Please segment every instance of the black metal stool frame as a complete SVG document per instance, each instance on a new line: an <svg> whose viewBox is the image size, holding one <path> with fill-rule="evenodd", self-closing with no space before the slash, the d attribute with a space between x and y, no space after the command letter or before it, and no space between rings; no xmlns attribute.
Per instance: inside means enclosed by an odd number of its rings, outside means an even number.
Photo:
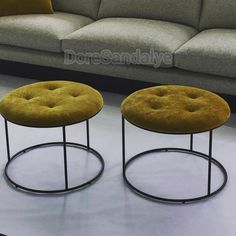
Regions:
<svg viewBox="0 0 236 236"><path fill-rule="evenodd" d="M123 178L128 187L133 191L139 195L143 197L151 200L169 203L183 203L183 204L197 201L206 199L211 197L215 195L221 191L226 186L228 178L227 172L223 165L218 161L212 157L213 130L208 130L209 134L209 155L199 152L193 150L193 138L195 133L190 134L190 149L176 148L162 148L150 150L140 153L132 157L126 162L126 148L125 125L125 121L126 121L135 126L144 130L146 130L128 121L122 115L122 160ZM129 166L137 159L142 157L147 154L152 153L159 153L162 152L172 152L187 153L196 156L200 157L208 161L208 174L207 193L206 195L192 198L179 199L165 198L149 194L139 189L132 184L129 180L126 173ZM213 191L211 189L212 168L212 164L216 165L222 173L223 177L223 181L221 186L217 190ZM186 134L179 134L173 133L173 135L188 135ZM150 130L146 131L155 132ZM167 134L172 134L170 133L164 133Z"/></svg>
<svg viewBox="0 0 236 236"><path fill-rule="evenodd" d="M5 167L5 177L12 185L18 189L23 190L29 192L41 194L50 194L65 193L81 189L86 187L94 183L100 178L103 173L105 167L105 163L102 156L94 149L90 147L90 140L89 123L89 119L79 122L86 122L87 145L80 144L76 143L67 142L66 137L66 127L73 124L68 125L60 127L54 126L56 127L44 127L26 126L24 127L39 128L62 128L63 142L58 142L44 143L32 146L24 149L11 156L10 151L9 133L8 126L8 120L4 117L5 123L6 144L7 150L7 155L8 161ZM50 146L63 146L64 165L65 189L50 190L46 190L34 189L23 186L19 184L12 180L8 172L9 167L14 160L19 157L25 154L25 153L39 148L47 147ZM85 150L90 153L91 153L100 161L101 167L97 174L91 179L86 182L76 186L69 187L68 179L67 156L67 147L71 147ZM22 125L15 123L14 124L22 126Z"/></svg>

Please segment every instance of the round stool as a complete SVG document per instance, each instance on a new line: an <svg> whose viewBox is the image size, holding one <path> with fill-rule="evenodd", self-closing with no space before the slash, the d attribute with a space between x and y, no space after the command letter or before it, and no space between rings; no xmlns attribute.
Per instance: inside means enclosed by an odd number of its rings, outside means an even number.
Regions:
<svg viewBox="0 0 236 236"><path fill-rule="evenodd" d="M137 91L126 98L121 105L122 119L122 135L123 157L123 177L129 188L141 196L154 200L175 203L184 203L191 202L208 198L218 193L225 187L228 178L227 173L222 164L212 157L212 148L213 130L218 127L222 126L230 117L230 109L227 103L222 98L215 94L201 89L190 87L173 85L171 86L157 86ZM137 159L151 153L160 153L163 152L176 152L185 153L197 156L207 160L208 162L208 176L207 191L206 195L185 199L176 199L159 197L145 192L135 187L127 177L127 168ZM162 148L145 151L134 156L126 162L125 149L125 122L126 120L133 125L142 129L154 132L166 134L186 135L190 135L190 149L176 148ZM193 150L193 137L195 133L209 132L209 155ZM216 165L222 173L224 178L223 182L217 190L211 192L211 174L212 164Z"/></svg>
<svg viewBox="0 0 236 236"><path fill-rule="evenodd" d="M5 168L5 175L8 181L14 186L22 190L38 193L62 193L83 188L95 182L102 174L104 170L104 161L101 155L95 150L90 147L89 126L89 120L97 114L103 107L103 99L100 93L87 85L75 82L65 81L48 81L35 83L21 87L7 94L0 103L0 111L5 120L5 124L6 138L8 161ZM26 186L23 186L15 182L8 173L9 166L18 158L26 153L38 148L48 147L49 146L63 146L65 188L53 190L33 189ZM22 150L11 156L10 149L8 126L8 121L21 126L40 128L51 128L60 127L62 128L63 140L62 142L54 142L35 145ZM76 186L70 186L68 179L67 158L67 147L70 147L84 150L92 154L100 162L100 168L98 173L91 179L85 183L81 183ZM84 145L76 143L67 142L66 137L66 126L76 124L82 122L86 122L87 140L87 145Z"/></svg>

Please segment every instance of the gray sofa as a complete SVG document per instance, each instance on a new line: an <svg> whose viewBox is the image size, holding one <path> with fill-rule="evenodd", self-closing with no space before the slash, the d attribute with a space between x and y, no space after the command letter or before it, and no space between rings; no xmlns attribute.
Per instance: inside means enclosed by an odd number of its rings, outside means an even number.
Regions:
<svg viewBox="0 0 236 236"><path fill-rule="evenodd" d="M25 63L29 64L114 77L128 79L132 85L132 80L163 84L179 84L196 86L225 94L236 95L236 0L230 0L53 0L55 14L24 15L0 17L0 60ZM171 56L168 64L162 64L157 68L151 64L133 63L94 63L86 58L80 58L84 63L64 63L64 51L72 50L77 53L98 53L105 49L115 53L132 52L137 49L148 53L152 48L155 52L166 53ZM107 61L106 55L100 55Z"/></svg>

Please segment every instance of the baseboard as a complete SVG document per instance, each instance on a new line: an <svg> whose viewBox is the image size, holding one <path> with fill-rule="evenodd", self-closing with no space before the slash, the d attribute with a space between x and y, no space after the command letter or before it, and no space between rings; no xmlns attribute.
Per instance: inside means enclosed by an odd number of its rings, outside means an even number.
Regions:
<svg viewBox="0 0 236 236"><path fill-rule="evenodd" d="M159 84L148 82L140 81L124 79L115 77L105 76L75 71L60 69L42 66L27 64L23 63L0 60L0 73L5 74L40 80L67 80L76 81L87 84L94 87L99 90L116 93L125 94L127 95L131 93L140 89L152 86L158 85ZM232 111L236 113L236 96L224 94L218 94L221 96L229 103Z"/></svg>

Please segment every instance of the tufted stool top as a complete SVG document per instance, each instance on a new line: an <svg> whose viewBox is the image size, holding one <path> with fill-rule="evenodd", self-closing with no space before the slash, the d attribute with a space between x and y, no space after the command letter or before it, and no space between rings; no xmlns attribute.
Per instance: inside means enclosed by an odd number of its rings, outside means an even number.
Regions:
<svg viewBox="0 0 236 236"><path fill-rule="evenodd" d="M170 85L172 86L157 86L137 91L126 98L121 105L121 110L124 117L131 123L137 126L148 130L162 133L185 134L204 132L218 127L224 124L230 118L230 109L227 103L219 96L211 92L196 88L184 86Z"/></svg>
<svg viewBox="0 0 236 236"><path fill-rule="evenodd" d="M39 82L24 86L12 91L5 96L0 103L0 111L3 117L12 122L21 125L33 127L52 127L63 126L81 122L86 120L94 116L102 109L103 103L103 99L100 93L87 85L75 82L65 81L48 81L46 82Z"/></svg>

